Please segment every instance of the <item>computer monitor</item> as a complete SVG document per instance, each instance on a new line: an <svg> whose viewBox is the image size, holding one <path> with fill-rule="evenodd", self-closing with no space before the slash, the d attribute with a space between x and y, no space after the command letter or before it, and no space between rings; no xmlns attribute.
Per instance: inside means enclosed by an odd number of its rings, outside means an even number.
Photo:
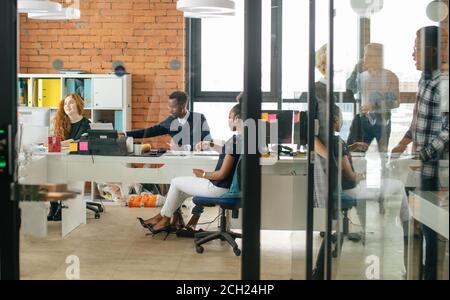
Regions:
<svg viewBox="0 0 450 300"><path fill-rule="evenodd" d="M283 110L268 110L262 112L262 120L267 121L266 130L266 140L267 144L273 143L273 139L270 138L270 123L277 121L278 123L278 144L295 144L299 147L307 144L307 134L308 136L307 127L308 123L307 112L303 111Z"/></svg>
<svg viewBox="0 0 450 300"><path fill-rule="evenodd" d="M294 111L290 110L263 110L262 113L262 120L267 122L266 131L266 136L268 145L274 139L270 139L270 124L276 122L278 123L278 144L293 144L293 136L294 132L293 128L294 124Z"/></svg>
<svg viewBox="0 0 450 300"><path fill-rule="evenodd" d="M50 125L50 118L51 110L48 108L21 107L20 107L18 109L18 122L19 124L23 124L49 127Z"/></svg>
<svg viewBox="0 0 450 300"><path fill-rule="evenodd" d="M298 147L307 145L308 133L308 115L306 111L298 111L294 112L294 142Z"/></svg>

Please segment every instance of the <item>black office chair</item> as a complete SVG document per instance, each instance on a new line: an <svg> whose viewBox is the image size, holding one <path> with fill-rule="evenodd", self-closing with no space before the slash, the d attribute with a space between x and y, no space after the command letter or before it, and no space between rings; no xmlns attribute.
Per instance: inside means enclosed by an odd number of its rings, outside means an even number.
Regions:
<svg viewBox="0 0 450 300"><path fill-rule="evenodd" d="M95 215L95 219L99 219L101 215L104 211L103 204L101 204L94 202L86 202L86 208L89 210L93 211Z"/></svg>
<svg viewBox="0 0 450 300"><path fill-rule="evenodd" d="M232 210L232 218L238 218L239 210L241 206L241 200L238 177L240 161L239 160L229 192L222 196L217 198L211 197L199 197L197 196L193 198L193 202L197 205L211 207L218 205L220 206L220 231L214 232L201 232L195 234L195 240L196 250L199 254L203 253L204 249L202 245L210 241L219 239L223 241L227 241L232 247L235 255L240 257L241 252L235 240L237 238L242 238L241 234L227 230L228 227L226 215L227 210Z"/></svg>

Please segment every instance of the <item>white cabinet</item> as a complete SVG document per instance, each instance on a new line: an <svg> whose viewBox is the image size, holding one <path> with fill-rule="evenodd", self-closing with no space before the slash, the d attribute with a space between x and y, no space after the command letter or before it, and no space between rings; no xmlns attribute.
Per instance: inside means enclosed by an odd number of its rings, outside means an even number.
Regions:
<svg viewBox="0 0 450 300"><path fill-rule="evenodd" d="M99 109L121 109L123 105L123 84L121 78L93 78L93 96L94 108Z"/></svg>
<svg viewBox="0 0 450 300"><path fill-rule="evenodd" d="M53 124L54 116L60 100L67 94L72 93L77 93L81 95L85 101L84 116L96 123L112 123L115 129L119 131L124 131L131 130L132 106L132 75L128 74L121 77L110 74L19 74L18 87L21 106L38 107L38 86L37 82L41 79L59 79L60 85L55 87L56 92L52 91L55 96L55 101L46 105L43 103L42 107L51 109L51 116L50 124Z"/></svg>

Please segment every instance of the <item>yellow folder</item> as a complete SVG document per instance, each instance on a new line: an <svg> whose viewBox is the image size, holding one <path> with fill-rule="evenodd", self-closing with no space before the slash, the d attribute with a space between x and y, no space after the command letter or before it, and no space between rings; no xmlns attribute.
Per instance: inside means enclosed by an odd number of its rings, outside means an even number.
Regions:
<svg viewBox="0 0 450 300"><path fill-rule="evenodd" d="M61 100L61 83L60 79L38 79L38 107L52 107L57 108Z"/></svg>

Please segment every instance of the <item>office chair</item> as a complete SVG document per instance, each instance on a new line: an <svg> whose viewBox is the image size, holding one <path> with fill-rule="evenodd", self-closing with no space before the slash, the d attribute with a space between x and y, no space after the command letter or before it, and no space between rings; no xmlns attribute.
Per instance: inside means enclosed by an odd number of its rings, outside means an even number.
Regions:
<svg viewBox="0 0 450 300"><path fill-rule="evenodd" d="M102 201L100 198L100 202L102 203L91 202L93 201L87 201L86 204L86 209L90 210L90 211L94 212L95 216L95 219L99 219L101 215L104 211L104 206ZM96 186L97 185L93 183L95 182L91 182L91 193L94 193L94 189L97 189Z"/></svg>
<svg viewBox="0 0 450 300"><path fill-rule="evenodd" d="M86 208L89 210L93 211L95 215L95 219L99 219L101 215L100 214L104 212L103 204L101 204L93 202L86 202Z"/></svg>
<svg viewBox="0 0 450 300"><path fill-rule="evenodd" d="M232 232L226 228L228 228L226 214L227 210L232 210L232 218L238 218L239 209L241 206L241 198L238 178L240 161L239 159L229 192L218 198L208 197L199 197L197 196L193 198L193 202L197 205L211 207L218 205L220 206L220 231L216 232L201 232L195 234L195 240L196 252L200 254L203 253L204 249L202 245L210 241L218 239L226 241L231 245L236 256L240 256L241 252L235 240L237 238L242 238L241 234Z"/></svg>
<svg viewBox="0 0 450 300"><path fill-rule="evenodd" d="M356 242L362 240L363 246L365 243L365 230L363 230L363 237L358 233L349 233L349 228L350 218L348 217L348 213L353 207L357 207L357 203L356 199L346 195L342 193L341 198L341 210L343 223L342 224L342 231L340 235L341 239L339 245L337 242L338 233L334 233L332 236L332 241L333 245L332 256L337 257L341 249L338 249L338 245L342 246L344 238L345 237L349 238L348 239ZM323 238L325 236L325 232L320 232L320 236ZM361 201L361 204L365 203L365 201ZM363 226L365 229L365 223ZM364 224L364 220L362 220Z"/></svg>

